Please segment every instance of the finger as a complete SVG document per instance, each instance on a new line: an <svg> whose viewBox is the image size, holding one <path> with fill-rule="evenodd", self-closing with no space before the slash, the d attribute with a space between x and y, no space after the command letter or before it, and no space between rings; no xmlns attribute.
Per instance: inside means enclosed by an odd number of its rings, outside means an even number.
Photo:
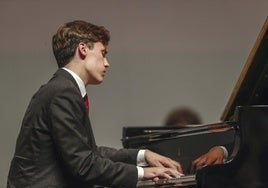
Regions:
<svg viewBox="0 0 268 188"><path fill-rule="evenodd" d="M194 168L195 170L205 165L206 165L206 159L203 158L199 160L194 163Z"/></svg>
<svg viewBox="0 0 268 188"><path fill-rule="evenodd" d="M180 163L177 167L178 171L182 173L183 175L183 170L181 165Z"/></svg>
<svg viewBox="0 0 268 188"><path fill-rule="evenodd" d="M170 169L170 171L168 173L169 175L176 178L181 178L179 177L183 176L185 175L181 173L176 170Z"/></svg>
<svg viewBox="0 0 268 188"><path fill-rule="evenodd" d="M216 164L222 164L223 163L223 159L219 158L213 163Z"/></svg>
<svg viewBox="0 0 268 188"><path fill-rule="evenodd" d="M155 177L151 180L155 182L159 181L159 177Z"/></svg>
<svg viewBox="0 0 268 188"><path fill-rule="evenodd" d="M223 162L223 158L221 157L217 157L213 158L208 159L207 163L206 161L207 166L209 164L222 164Z"/></svg>
<svg viewBox="0 0 268 188"><path fill-rule="evenodd" d="M217 162L217 158L208 158L205 163L204 165L210 165L218 163Z"/></svg>
<svg viewBox="0 0 268 188"><path fill-rule="evenodd" d="M192 163L190 170L191 173L194 173L196 170L197 165L198 161L196 160L193 162Z"/></svg>
<svg viewBox="0 0 268 188"><path fill-rule="evenodd" d="M184 174L181 173L176 170L171 169L166 173L172 178L179 178Z"/></svg>
<svg viewBox="0 0 268 188"><path fill-rule="evenodd" d="M172 162L176 168L175 169L182 173L183 173L182 167L180 163L176 161L172 160Z"/></svg>
<svg viewBox="0 0 268 188"><path fill-rule="evenodd" d="M166 159L159 161L158 166L161 166L162 167L176 169L177 171L177 168L170 160Z"/></svg>
<svg viewBox="0 0 268 188"><path fill-rule="evenodd" d="M182 168L180 164L181 163L179 163L176 161L169 158L166 158L168 159L163 161L163 166L165 167L172 168L182 173L183 171L182 172Z"/></svg>
<svg viewBox="0 0 268 188"><path fill-rule="evenodd" d="M172 176L166 173L165 172L162 176L163 178L170 179L172 178ZM175 176L174 175L174 177L175 177Z"/></svg>
<svg viewBox="0 0 268 188"><path fill-rule="evenodd" d="M196 169L197 164L198 164L201 159L202 158L198 158L192 162L191 169Z"/></svg>

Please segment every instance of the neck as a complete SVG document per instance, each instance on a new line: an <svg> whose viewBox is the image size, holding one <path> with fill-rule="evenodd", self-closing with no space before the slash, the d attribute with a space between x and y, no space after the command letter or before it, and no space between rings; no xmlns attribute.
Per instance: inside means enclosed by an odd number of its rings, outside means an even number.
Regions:
<svg viewBox="0 0 268 188"><path fill-rule="evenodd" d="M84 69L80 68L81 67L77 65L80 65L76 63L75 64L71 62L69 63L64 67L70 70L80 77L86 87L88 85L87 76L85 75L88 75L84 73Z"/></svg>

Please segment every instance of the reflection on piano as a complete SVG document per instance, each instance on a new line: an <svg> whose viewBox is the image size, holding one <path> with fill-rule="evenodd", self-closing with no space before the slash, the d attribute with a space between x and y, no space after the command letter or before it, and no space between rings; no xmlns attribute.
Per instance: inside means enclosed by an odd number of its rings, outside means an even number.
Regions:
<svg viewBox="0 0 268 188"><path fill-rule="evenodd" d="M206 153L210 149L215 146L223 145L229 148L228 151L232 151L233 144L235 136L235 131L232 122L225 122L221 123L182 126L176 128L168 129L164 126L161 130L161 127L125 127L123 131L125 135L122 140L125 148L145 148L166 156L180 162L182 166L184 174L190 174L191 162L202 154ZM140 135L135 135L138 131Z"/></svg>
<svg viewBox="0 0 268 188"><path fill-rule="evenodd" d="M145 187L149 188L158 187L183 187L192 188L196 187L195 175L190 173L188 167L190 167L191 161L197 157L202 153L207 152L212 146L217 145L222 145L224 141L233 140L235 130L236 126L233 122L227 122L223 123L208 124L191 126L180 127L176 129L169 130L164 127L162 130L161 127L141 127L140 130L136 127L125 127L124 134L128 135L132 135L131 137L125 136L122 140L125 148L146 148L161 154L169 157L178 161L182 164L182 167L187 167L187 168L183 168L185 176L180 178L173 179L168 181L166 180L162 180L156 183L152 181L143 181L139 182L137 187L141 188ZM132 136L137 134L137 136Z"/></svg>
<svg viewBox="0 0 268 188"><path fill-rule="evenodd" d="M162 180L157 183L150 181L142 181L138 183L138 187L165 187L186 186L202 188L268 188L268 95L268 18L267 18L262 29L245 65L228 102L221 118L222 122L214 124L194 126L187 126L182 128L172 129L152 127L124 127L122 142L124 147L129 148L148 148L165 155L178 160L185 166L196 156L188 156L187 161L181 158L187 151L180 146L185 139L187 144L193 139L200 137L198 141L189 146L190 150L194 150L193 146L198 144L201 148L212 147L208 144L225 145L223 144L233 143L233 159L224 164L216 165L209 165L197 170L195 175L188 174L184 177L168 181ZM240 144L234 144L236 140L240 140ZM203 151L196 151L200 156ZM191 155L194 153L189 153L186 155Z"/></svg>
<svg viewBox="0 0 268 188"><path fill-rule="evenodd" d="M237 124L240 129L240 134L241 143L237 154L231 162L221 165L215 165L203 167L202 169L197 171L196 177L197 183L197 187L204 188L251 188L267 188L268 186L268 139L268 105L260 105L254 106L243 106L237 107L236 113L237 115Z"/></svg>

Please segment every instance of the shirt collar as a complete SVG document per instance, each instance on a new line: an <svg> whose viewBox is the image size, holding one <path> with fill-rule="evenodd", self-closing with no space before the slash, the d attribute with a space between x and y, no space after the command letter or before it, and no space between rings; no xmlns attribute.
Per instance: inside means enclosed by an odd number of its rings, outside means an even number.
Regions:
<svg viewBox="0 0 268 188"><path fill-rule="evenodd" d="M86 88L83 81L82 80L78 75L69 69L68 69L65 67L61 68L63 69L70 73L75 80L78 85L80 92L83 98L86 94Z"/></svg>

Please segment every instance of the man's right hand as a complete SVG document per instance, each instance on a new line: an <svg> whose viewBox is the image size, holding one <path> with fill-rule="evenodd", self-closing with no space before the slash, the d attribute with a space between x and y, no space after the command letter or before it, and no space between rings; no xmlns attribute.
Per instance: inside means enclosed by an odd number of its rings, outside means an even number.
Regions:
<svg viewBox="0 0 268 188"><path fill-rule="evenodd" d="M174 178L178 178L185 175L182 174L182 173L177 170L172 168L160 167L148 167L144 168L144 180L154 180L152 181L156 182L161 178L169 179Z"/></svg>

